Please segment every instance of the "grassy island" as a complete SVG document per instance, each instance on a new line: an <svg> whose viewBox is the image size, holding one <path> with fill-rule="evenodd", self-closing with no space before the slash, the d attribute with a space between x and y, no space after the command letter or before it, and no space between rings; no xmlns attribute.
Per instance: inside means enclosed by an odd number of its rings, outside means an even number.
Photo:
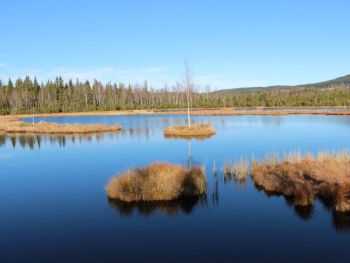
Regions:
<svg viewBox="0 0 350 263"><path fill-rule="evenodd" d="M88 124L62 124L42 122L35 123L35 124L24 122L20 119L15 117L0 117L0 132L5 133L17 133L40 134L84 134L106 132L116 132L121 130L121 126L117 125Z"/></svg>
<svg viewBox="0 0 350 263"><path fill-rule="evenodd" d="M167 137L181 137L190 138L195 137L204 138L213 136L216 133L214 127L210 124L193 124L190 126L173 126L167 127L164 131L164 135Z"/></svg>
<svg viewBox="0 0 350 263"><path fill-rule="evenodd" d="M185 168L181 166L167 163L155 163L145 167L126 171L117 176L113 177L107 185L106 190L108 198L128 202L153 201L166 201L177 200L185 198L200 196L206 193L206 178L202 169L198 167L194 167L190 169Z"/></svg>
<svg viewBox="0 0 350 263"><path fill-rule="evenodd" d="M270 160L259 163L254 163L252 167L252 176L255 184L269 194L280 194L292 199L296 206L311 206L316 198L323 200L333 208L336 212L350 212L350 153L339 153L335 154L325 153L321 153L316 156L308 155L303 156L299 154L292 154L280 161Z"/></svg>

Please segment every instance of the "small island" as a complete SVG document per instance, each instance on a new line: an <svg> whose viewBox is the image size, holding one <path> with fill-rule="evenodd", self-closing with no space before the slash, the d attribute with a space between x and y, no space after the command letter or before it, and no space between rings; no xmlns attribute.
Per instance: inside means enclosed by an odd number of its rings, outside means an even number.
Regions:
<svg viewBox="0 0 350 263"><path fill-rule="evenodd" d="M202 169L199 167L186 168L182 166L168 163L155 163L145 167L126 171L117 176L113 177L108 184L106 188L106 192L109 199L127 202L163 201L169 201L178 200L195 197L198 197L206 193L206 178Z"/></svg>
<svg viewBox="0 0 350 263"><path fill-rule="evenodd" d="M173 126L167 127L164 131L165 138L166 137L175 137L194 138L198 137L201 138L207 138L212 136L216 134L214 127L210 124L193 124L190 126Z"/></svg>
<svg viewBox="0 0 350 263"><path fill-rule="evenodd" d="M0 117L0 133L14 133L37 134L88 134L92 133L113 132L117 132L121 130L121 126L117 125L88 124L63 124L43 122L33 123L28 123L23 121L19 118L15 117L3 116L5 117Z"/></svg>

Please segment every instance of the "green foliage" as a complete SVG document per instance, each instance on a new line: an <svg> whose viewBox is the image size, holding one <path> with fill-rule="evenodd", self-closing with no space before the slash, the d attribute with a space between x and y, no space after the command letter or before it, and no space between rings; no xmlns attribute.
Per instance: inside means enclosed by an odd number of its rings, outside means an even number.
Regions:
<svg viewBox="0 0 350 263"><path fill-rule="evenodd" d="M8 83L0 82L0 114L39 113L70 112L99 111L138 109L156 109L185 108L187 104L186 93L178 86L156 90L149 86L147 82L142 85L126 85L122 83L110 83L104 84L95 80L92 84L88 81L83 82L70 80L66 82L60 77L46 83L39 84L36 78L25 77L24 79L18 79L13 83L10 79ZM335 82L327 82L296 87L281 87L231 90L212 92L194 92L192 96L192 107L255 107L259 106L272 107L317 106L350 106L350 82L346 82L344 78L340 78Z"/></svg>

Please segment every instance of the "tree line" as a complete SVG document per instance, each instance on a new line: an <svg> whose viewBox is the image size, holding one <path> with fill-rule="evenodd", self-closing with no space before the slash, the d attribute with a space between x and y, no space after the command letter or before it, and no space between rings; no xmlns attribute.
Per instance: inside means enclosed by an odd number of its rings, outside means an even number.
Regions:
<svg viewBox="0 0 350 263"><path fill-rule="evenodd" d="M60 77L45 83L39 83L36 78L25 77L24 79L19 78L15 81L10 80L6 83L0 82L0 114L41 113L72 112L119 110L140 109L157 109L186 108L188 103L186 89L180 84L155 90L146 82L142 84L109 83L105 84L96 80L92 82L86 81L65 81ZM206 92L191 91L191 101L192 107L250 107L263 106L267 107L302 106L350 106L350 85L339 84L325 88L313 87L281 89L262 89L251 91L211 92L208 88Z"/></svg>

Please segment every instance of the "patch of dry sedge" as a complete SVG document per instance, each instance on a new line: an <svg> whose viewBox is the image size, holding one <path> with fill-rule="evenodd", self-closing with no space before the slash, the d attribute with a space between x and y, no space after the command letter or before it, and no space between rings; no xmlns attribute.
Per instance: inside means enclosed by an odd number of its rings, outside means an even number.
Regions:
<svg viewBox="0 0 350 263"><path fill-rule="evenodd" d="M33 124L24 122L17 118L13 117L0 117L0 132L7 133L18 133L41 134L83 134L105 132L115 132L121 130L121 126L117 125L110 125L90 124L86 125L76 124L62 124L42 122L37 123Z"/></svg>
<svg viewBox="0 0 350 263"><path fill-rule="evenodd" d="M111 179L106 188L107 195L111 199L115 199L127 202L148 201L168 201L175 200L187 197L193 197L203 195L206 191L206 178L202 169L198 167L187 169L181 166L167 163L155 163L145 167L127 171Z"/></svg>
<svg viewBox="0 0 350 263"><path fill-rule="evenodd" d="M164 135L167 137L189 137L189 138L193 137L197 137L201 138L209 137L215 134L216 133L214 127L210 124L194 124L190 126L192 127L184 126L173 126L167 127L164 131Z"/></svg>
<svg viewBox="0 0 350 263"><path fill-rule="evenodd" d="M224 176L226 180L230 180L232 179L239 182L245 182L250 173L249 165L248 161L242 159L238 162L233 164L224 164Z"/></svg>
<svg viewBox="0 0 350 263"><path fill-rule="evenodd" d="M337 212L346 212L350 211L350 154L346 152L333 154L329 153L321 153L315 156L309 154L303 156L297 153L287 155L284 159L279 161L275 159L271 160L267 160L261 163L254 163L252 169L252 176L256 185L269 193L281 194L287 197L291 197L294 201L295 205L300 206L305 206L312 205L316 197L318 197L330 203Z"/></svg>

